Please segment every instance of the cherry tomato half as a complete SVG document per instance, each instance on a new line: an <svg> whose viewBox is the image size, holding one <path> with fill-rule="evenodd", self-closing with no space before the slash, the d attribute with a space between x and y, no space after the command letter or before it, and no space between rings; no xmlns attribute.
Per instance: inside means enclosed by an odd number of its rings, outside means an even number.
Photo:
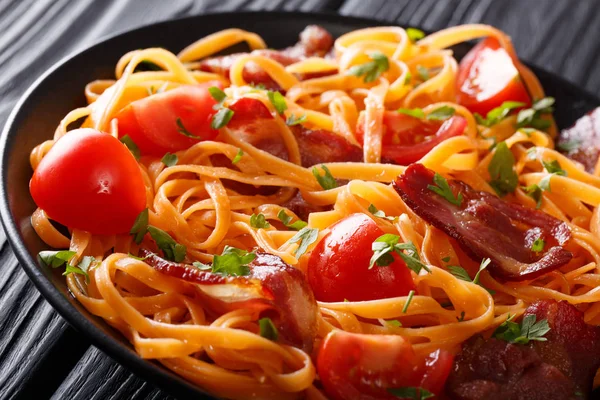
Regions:
<svg viewBox="0 0 600 400"><path fill-rule="evenodd" d="M384 267L374 266L369 270L369 262L373 252L371 248L373 241L385 233L373 220L364 214L356 213L343 219L332 226L330 231L317 245L310 256L307 273L308 279L317 300L329 302L350 301L362 301L404 296L415 288L410 271L399 257L394 254L395 261L389 265Z"/></svg>
<svg viewBox="0 0 600 400"><path fill-rule="evenodd" d="M457 102L472 111L484 116L491 110L506 101L513 101L522 102L529 106L531 105L531 99L517 69L507 51L502 47L496 38L488 37L475 46L460 62L457 80Z"/></svg>
<svg viewBox="0 0 600 400"><path fill-rule="evenodd" d="M317 358L317 372L328 396L335 400L391 400L399 398L389 393L387 389L409 387L421 388L436 394L440 394L453 364L453 356L445 350L438 350L425 357L419 357L414 351L411 344L401 336L393 335L374 335L356 334L338 330L330 333L321 344Z"/></svg>
<svg viewBox="0 0 600 400"><path fill-rule="evenodd" d="M207 90L210 86L223 87L220 82L215 81L196 85L187 85L132 102L116 114L119 124L119 137L127 135L139 146L142 155L162 156L167 152L174 152L186 149L203 140L213 140L219 132L211 128L211 119L217 111L212 107L217 103ZM182 133L183 130L198 138L189 137Z"/></svg>
<svg viewBox="0 0 600 400"><path fill-rule="evenodd" d="M436 146L445 140L462 134L466 126L466 120L459 116L454 116L443 122L423 120L393 111L385 111L383 119L382 156L382 161L402 165L408 165L418 161ZM356 131L358 141L363 143L364 133L364 114L360 114Z"/></svg>
<svg viewBox="0 0 600 400"><path fill-rule="evenodd" d="M117 234L129 232L137 216L146 206L146 196L145 187L141 171L135 159L128 149L119 140L108 134L87 128L70 131L56 142L37 167L30 182L30 192L37 205L48 214L50 218L70 228L76 228L96 234Z"/></svg>

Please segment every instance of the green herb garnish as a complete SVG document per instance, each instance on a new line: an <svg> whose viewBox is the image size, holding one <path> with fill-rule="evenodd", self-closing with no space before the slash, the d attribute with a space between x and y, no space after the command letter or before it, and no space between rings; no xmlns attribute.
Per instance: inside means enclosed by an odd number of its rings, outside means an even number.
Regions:
<svg viewBox="0 0 600 400"><path fill-rule="evenodd" d="M288 126L292 126L300 124L306 121L307 119L306 113L296 118L294 114L292 112L291 115L287 118L286 123Z"/></svg>
<svg viewBox="0 0 600 400"><path fill-rule="evenodd" d="M487 168L491 178L490 184L492 187L500 197L505 196L506 194L514 192L518 184L518 177L514 169L515 159L512 153L504 141L497 144L490 163Z"/></svg>
<svg viewBox="0 0 600 400"><path fill-rule="evenodd" d="M280 115L284 113L284 112L287 108L287 106L285 98L280 92L276 91L268 91L267 94L269 100L277 112Z"/></svg>
<svg viewBox="0 0 600 400"><path fill-rule="evenodd" d="M259 322L260 336L273 341L277 341L278 337L278 331L270 318L262 318L257 322Z"/></svg>
<svg viewBox="0 0 600 400"><path fill-rule="evenodd" d="M136 160L139 160L140 156L140 152L139 148L129 135L124 135L120 140L129 150Z"/></svg>
<svg viewBox="0 0 600 400"><path fill-rule="evenodd" d="M242 158L244 154L243 150L240 148L233 159L231 161L234 165L238 163Z"/></svg>
<svg viewBox="0 0 600 400"><path fill-rule="evenodd" d="M308 225L306 222L299 219L291 224L292 217L286 214L286 213L282 208L278 213L277 217L285 226L291 229L298 230L300 230Z"/></svg>
<svg viewBox="0 0 600 400"><path fill-rule="evenodd" d="M350 68L347 72L347 74L359 77L362 76L365 83L369 83L374 81L378 79L383 73L389 69L389 61L386 55L378 51L376 51L369 54L369 57L372 61L367 62L363 64L357 65Z"/></svg>
<svg viewBox="0 0 600 400"><path fill-rule="evenodd" d="M183 245L178 243L166 232L156 227L150 225L147 226L147 230L150 234L152 238L157 244L158 248L162 250L166 259L177 262L182 262L186 255L186 247Z"/></svg>
<svg viewBox="0 0 600 400"><path fill-rule="evenodd" d="M177 155L167 152L163 157L161 160L161 161L165 166L170 167L176 165L178 161L178 159Z"/></svg>
<svg viewBox="0 0 600 400"><path fill-rule="evenodd" d="M135 221L130 231L130 235L134 235L134 240L136 244L140 244L142 241L147 231L149 218L149 211L147 207L137 216Z"/></svg>
<svg viewBox="0 0 600 400"><path fill-rule="evenodd" d="M403 243L399 243L400 238L398 235L388 234L384 234L376 239L372 244L372 248L373 254L370 260L369 269L373 268L376 265L380 267L384 267L389 265L394 261L393 254L394 252L400 256L409 269L413 270L417 274L423 269L430 273L430 269L426 265L421 262L415 245L411 242Z"/></svg>
<svg viewBox="0 0 600 400"><path fill-rule="evenodd" d="M256 214L252 214L250 218L250 226L256 229L263 229L271 227L269 223L266 219L264 214L260 213L258 215Z"/></svg>
<svg viewBox="0 0 600 400"><path fill-rule="evenodd" d="M526 315L520 324L513 321L514 317L509 314L507 320L498 327L493 333L493 337L504 340L510 343L522 344L526 344L532 341L546 341L547 339L543 336L551 330L546 319L536 322L536 316L532 314Z"/></svg>
<svg viewBox="0 0 600 400"><path fill-rule="evenodd" d="M427 188L442 197L449 202L457 206L461 205L463 198L462 192L457 195L459 196L455 196L450 187L447 181L443 176L436 172L433 178L435 185L428 185Z"/></svg>
<svg viewBox="0 0 600 400"><path fill-rule="evenodd" d="M299 247L294 251L294 256L298 259L304 254L305 254L309 246L317 240L319 232L317 228L312 228L304 227L299 231L291 238L288 241L290 244L299 242Z"/></svg>
<svg viewBox="0 0 600 400"><path fill-rule="evenodd" d="M337 183L335 179L332 175L328 168L322 163L321 167L324 172L324 175L321 175L317 167L312 167L312 172L315 177L322 188L326 190L333 189L337 187Z"/></svg>

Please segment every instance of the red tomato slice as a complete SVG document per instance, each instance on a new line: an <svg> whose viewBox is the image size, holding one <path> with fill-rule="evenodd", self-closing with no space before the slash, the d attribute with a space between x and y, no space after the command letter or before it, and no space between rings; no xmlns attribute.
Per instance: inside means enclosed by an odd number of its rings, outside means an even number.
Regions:
<svg viewBox="0 0 600 400"><path fill-rule="evenodd" d="M196 85L183 86L166 92L153 95L133 102L117 113L116 117L119 122L119 137L129 135L140 149L142 155L162 156L167 152L174 152L186 149L203 140L213 140L219 132L211 128L211 119L217 111L212 107L217 103L207 90L210 86L224 87L220 82L215 81ZM178 119L188 132L200 138L191 138L181 133L178 124Z"/></svg>
<svg viewBox="0 0 600 400"><path fill-rule="evenodd" d="M343 219L332 226L330 231L317 245L310 256L307 273L308 279L317 300L329 302L337 302L346 300L355 301L362 301L403 296L407 295L415 286L409 270L401 259L394 255L396 261L385 267L375 266L369 270L369 262L373 252L371 248L373 242L384 233L371 218L363 214L356 213Z"/></svg>
<svg viewBox="0 0 600 400"><path fill-rule="evenodd" d="M467 124L465 119L459 116L454 116L441 123L437 121L431 121L423 120L393 111L385 111L383 119L382 158L383 162L390 162L400 165L408 165L418 161L436 146L445 140L462 134ZM356 131L359 142L363 143L364 131L364 114L360 114Z"/></svg>
<svg viewBox="0 0 600 400"><path fill-rule="evenodd" d="M460 62L457 80L457 102L472 111L484 116L491 110L506 101L516 101L525 103L529 107L531 103L531 99L509 54L500 44L496 38L488 37L473 48Z"/></svg>
<svg viewBox="0 0 600 400"><path fill-rule="evenodd" d="M327 395L336 400L391 400L399 398L389 393L387 389L407 387L423 388L433 393L440 394L450 371L453 361L453 356L444 350L438 350L424 359L416 355L410 343L401 336L391 335L374 335L356 334L338 330L330 333L321 344L317 358L317 371Z"/></svg>
<svg viewBox="0 0 600 400"><path fill-rule="evenodd" d="M57 141L36 169L30 182L30 192L37 205L48 214L50 218L68 227L80 229L96 234L117 234L129 232L138 214L146 207L146 191L141 171L135 159L127 148L113 136L91 129L78 129L69 132Z"/></svg>

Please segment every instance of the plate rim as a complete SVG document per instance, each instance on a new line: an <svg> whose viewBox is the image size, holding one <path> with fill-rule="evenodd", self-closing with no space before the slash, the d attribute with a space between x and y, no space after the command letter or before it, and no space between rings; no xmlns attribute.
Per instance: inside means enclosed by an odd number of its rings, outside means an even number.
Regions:
<svg viewBox="0 0 600 400"><path fill-rule="evenodd" d="M13 131L17 125L19 114L23 112L23 106L34 92L59 69L75 57L79 57L99 46L119 37L152 27L158 28L182 21L227 16L247 17L265 16L291 18L295 16L315 17L314 23L333 22L338 24L384 26L401 26L393 21L385 21L380 19L343 15L334 12L320 11L311 12L299 11L270 11L250 10L230 12L211 12L160 21L141 25L135 28L101 36L86 47L71 52L57 61L29 85L12 108L6 120L0 135L0 219L12 251L15 255L20 266L46 301L75 329L81 333L85 333L91 345L99 349L133 374L169 393L178 396L184 394L206 399L218 399L199 386L174 373L154 360L143 359L133 351L128 351L124 344L107 335L94 325L88 317L78 311L42 273L40 267L34 257L29 252L20 236L18 225L11 213L7 187L7 168L5 168L15 135ZM600 104L600 98L583 88L559 75L533 64L526 62L528 66L534 65L536 70L547 74L564 86L576 91L593 102ZM404 25L418 28L414 25Z"/></svg>

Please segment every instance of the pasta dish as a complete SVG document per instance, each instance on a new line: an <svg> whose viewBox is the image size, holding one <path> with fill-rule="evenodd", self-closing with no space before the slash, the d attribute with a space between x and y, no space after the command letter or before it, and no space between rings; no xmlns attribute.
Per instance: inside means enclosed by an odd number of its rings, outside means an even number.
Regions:
<svg viewBox="0 0 600 400"><path fill-rule="evenodd" d="M589 397L600 362L600 170L595 140L596 113L584 116L575 126L560 133L552 117L555 99L546 96L537 78L517 57L509 36L489 25L463 25L426 35L416 28L378 27L349 32L335 39L320 26L307 26L296 45L280 50L271 50L259 35L233 28L200 39L176 54L161 48L136 49L122 56L115 68L115 80L94 80L84 88L88 105L70 111L58 125L53 138L37 145L31 152L31 194L38 207L31 217L32 227L51 250L39 253L40 263L63 273L73 296L88 310L122 333L142 358L154 360L216 396L233 399L580 399ZM470 40L480 40L464 58L457 60L451 47ZM240 42L248 45L248 52L219 55Z"/></svg>

